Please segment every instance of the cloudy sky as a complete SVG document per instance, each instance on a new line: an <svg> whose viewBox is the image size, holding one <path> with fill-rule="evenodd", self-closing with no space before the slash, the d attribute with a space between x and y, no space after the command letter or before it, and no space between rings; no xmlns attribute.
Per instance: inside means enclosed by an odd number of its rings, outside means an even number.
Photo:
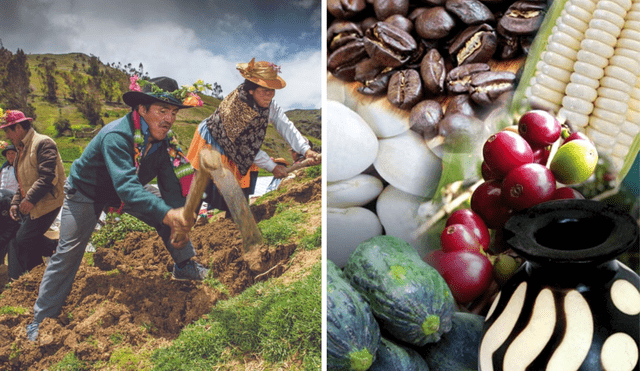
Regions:
<svg viewBox="0 0 640 371"><path fill-rule="evenodd" d="M20 48L27 54L79 52L99 57L103 63L120 62L137 66L141 63L150 77L171 76L181 85L194 83L198 78L210 83L216 82L222 86L224 96L229 93L243 80L235 67L238 62L248 62L253 58L273 62L281 66L281 76L287 83L287 88L276 92L276 101L286 109L303 108L321 108L322 65L321 50L321 0L265 1L261 0L0 0L0 36L3 46L14 53Z"/></svg>

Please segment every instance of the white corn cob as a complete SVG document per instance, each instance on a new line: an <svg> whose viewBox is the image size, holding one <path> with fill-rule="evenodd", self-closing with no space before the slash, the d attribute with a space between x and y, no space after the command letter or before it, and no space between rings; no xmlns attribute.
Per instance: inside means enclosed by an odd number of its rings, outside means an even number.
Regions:
<svg viewBox="0 0 640 371"><path fill-rule="evenodd" d="M547 50L542 53L529 89L525 93L532 106L555 112L560 108L560 103L565 93L565 88L570 79L571 71L568 67L572 67L577 58L577 54L580 47L580 42L584 39L584 35L597 4L596 0L568 0L557 21L548 40Z"/></svg>
<svg viewBox="0 0 640 371"><path fill-rule="evenodd" d="M629 150L640 130L640 0L568 0L556 21L545 50L541 54L535 72L525 93L531 107L555 112L562 121L567 121L586 134L595 144L600 154L609 156L617 170L621 169Z"/></svg>
<svg viewBox="0 0 640 371"><path fill-rule="evenodd" d="M561 118L565 118L578 127L585 128L590 122L590 116L594 109L596 100L600 99L597 91L594 87L605 74L605 69L609 64L609 60L613 55L615 46L624 23L624 18L631 5L630 0L601 0L597 4L588 28L585 32L585 36L580 45L581 49L577 53L577 60L574 65L574 71L572 75L578 75L575 79L587 80L592 79L592 84L570 82L565 89L565 95L562 99L562 106L558 113ZM601 104L609 103L605 98L597 101ZM621 6L617 2L623 3Z"/></svg>

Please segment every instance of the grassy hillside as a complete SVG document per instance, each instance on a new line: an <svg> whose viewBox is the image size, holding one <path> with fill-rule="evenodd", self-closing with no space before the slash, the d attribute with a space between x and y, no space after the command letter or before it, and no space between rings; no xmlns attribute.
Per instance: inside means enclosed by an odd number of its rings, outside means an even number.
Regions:
<svg viewBox="0 0 640 371"><path fill-rule="evenodd" d="M136 70L129 65L117 68L114 63L104 64L94 57L79 53L68 54L33 54L27 55L30 88L29 103L35 107L36 119L34 123L37 131L48 135L55 139L58 144L67 172L72 162L79 155L90 140L91 136L84 137L81 132L99 129L100 124L92 126L87 118L79 108L80 104L74 101L71 84L76 79L86 84L85 90L88 95L99 96L101 124L106 124L124 115L129 111L129 107L122 103L121 95L128 90L129 83L127 71ZM181 110L173 129L180 139L183 150L187 151L194 133L199 123L214 112L221 100L211 96L201 95L205 106ZM286 113L302 133L310 139L315 148L321 149L321 110L293 110ZM286 141L270 126L262 148L272 157L282 157L291 161ZM54 77L57 87L55 91L56 103L47 98L47 85L45 75L45 65L55 63ZM97 78L105 80L114 79L116 94L108 100L98 87L91 83ZM59 135L55 123L63 119L69 120L70 129ZM3 107L4 102L0 102L0 107L10 110L14 107ZM4 133L0 131L0 139L4 139Z"/></svg>

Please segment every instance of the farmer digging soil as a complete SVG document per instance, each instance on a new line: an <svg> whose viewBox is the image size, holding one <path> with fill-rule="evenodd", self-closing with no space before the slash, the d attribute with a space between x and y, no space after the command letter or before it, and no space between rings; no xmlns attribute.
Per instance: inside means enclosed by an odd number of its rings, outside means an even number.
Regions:
<svg viewBox="0 0 640 371"><path fill-rule="evenodd" d="M287 117L283 110L274 100L275 90L285 88L286 83L278 74L280 67L272 63L264 61L255 62L255 58L248 63L238 63L236 67L245 81L224 98L215 112L199 124L189 148L188 158L195 169L199 168L198 155L203 147L210 146L221 154L222 162L235 176L247 199L254 192L259 167L271 172L276 179L282 179L288 175L285 166L276 164L267 153L260 149L266 134L270 122L295 152L313 160L310 165L320 164L321 158L320 154L312 150L309 142ZM206 199L209 209L215 208L226 211L229 217L229 207L214 184L210 182Z"/></svg>
<svg viewBox="0 0 640 371"><path fill-rule="evenodd" d="M188 238L172 242L176 234L187 235L192 225L183 217L183 208L193 174L193 170L184 156L175 137L170 130L180 109L199 104L187 87L178 88L177 81L166 77L160 77L143 82L142 90L134 80L131 86L132 90L123 95L123 101L133 109L127 115L106 125L89 143L79 159L74 161L64 188L66 195L61 216L59 244L43 275L37 300L34 306L34 320L27 327L27 338L36 342L40 323L47 317L55 318L59 315L71 288L93 230L102 211L109 207L120 207L120 211L133 215L156 229L170 255L174 259L173 278L180 280L203 280L209 271L194 259L196 253ZM145 184L157 177L159 194Z"/></svg>

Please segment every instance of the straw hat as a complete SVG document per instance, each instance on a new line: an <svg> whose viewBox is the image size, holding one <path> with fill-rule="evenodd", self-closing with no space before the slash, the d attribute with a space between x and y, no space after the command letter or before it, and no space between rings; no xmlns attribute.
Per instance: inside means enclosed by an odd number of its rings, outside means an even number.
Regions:
<svg viewBox="0 0 640 371"><path fill-rule="evenodd" d="M286 83L282 78L278 76L278 72L280 72L280 67L272 63L264 61L255 62L255 57L248 63L238 63L236 67L244 78L255 83L260 86L270 89L281 89L285 87Z"/></svg>
<svg viewBox="0 0 640 371"><path fill-rule="evenodd" d="M32 121L33 119L29 117L26 117L23 112L16 110L7 110L3 118L5 122L1 124L0 129L2 129L19 123L27 120Z"/></svg>

